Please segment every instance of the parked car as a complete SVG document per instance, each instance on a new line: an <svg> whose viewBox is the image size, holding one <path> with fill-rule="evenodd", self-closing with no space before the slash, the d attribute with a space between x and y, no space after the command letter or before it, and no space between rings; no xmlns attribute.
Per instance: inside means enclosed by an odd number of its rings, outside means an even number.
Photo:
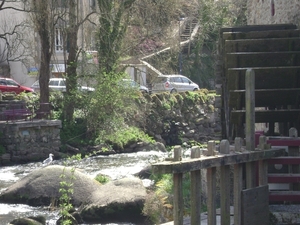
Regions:
<svg viewBox="0 0 300 225"><path fill-rule="evenodd" d="M163 92L168 92L172 93L188 91L194 91L199 90L199 86L195 83L185 76L181 75L159 75L159 76L155 78L151 84L151 91L152 93Z"/></svg>
<svg viewBox="0 0 300 225"><path fill-rule="evenodd" d="M131 79L124 79L122 80L125 87L129 86L130 87L138 89L143 93L149 93L149 89L145 86L139 84L135 81Z"/></svg>
<svg viewBox="0 0 300 225"><path fill-rule="evenodd" d="M9 92L13 93L18 94L22 92L27 92L25 93L34 92L34 90L32 88L20 85L19 83L14 80L10 78L5 78L1 77L0 80L0 91L3 92Z"/></svg>
<svg viewBox="0 0 300 225"><path fill-rule="evenodd" d="M50 78L49 83L49 90L52 91L58 91L65 92L66 90L66 86L65 79L63 78ZM95 89L91 87L84 86L80 86L79 84L79 89L83 91L94 91ZM35 91L39 91L40 89L39 85L39 81L38 80L31 86Z"/></svg>

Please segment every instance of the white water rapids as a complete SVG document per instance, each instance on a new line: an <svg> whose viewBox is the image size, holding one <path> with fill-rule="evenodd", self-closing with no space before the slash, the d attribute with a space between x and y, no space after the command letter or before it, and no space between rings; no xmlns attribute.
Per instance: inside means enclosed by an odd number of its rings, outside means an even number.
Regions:
<svg viewBox="0 0 300 225"><path fill-rule="evenodd" d="M107 156L96 156L88 158L85 158L79 161L68 161L67 166L75 167L94 178L97 174L101 174L109 176L111 180L114 180L126 177L130 177L139 172L146 167L167 157L167 153L152 151L148 152L143 152L118 154ZM45 207L31 207L27 205L17 204L4 204L0 203L0 225L6 225L14 219L21 217L36 216L41 215L45 216L48 225L55 225L59 215L58 211L50 211ZM36 162L38 163L33 163L11 166L0 167L0 193L14 183L34 170L39 169L43 167L42 162ZM54 160L52 164L65 165L63 160ZM149 180L142 180L145 184L149 183ZM110 225L120 225L111 223ZM126 223L126 225L135 225Z"/></svg>

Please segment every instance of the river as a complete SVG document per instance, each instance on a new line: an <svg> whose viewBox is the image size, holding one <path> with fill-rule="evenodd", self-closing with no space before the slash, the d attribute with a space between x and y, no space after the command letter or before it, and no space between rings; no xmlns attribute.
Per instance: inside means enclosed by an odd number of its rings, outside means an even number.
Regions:
<svg viewBox="0 0 300 225"><path fill-rule="evenodd" d="M117 154L106 156L96 156L82 159L82 160L67 161L63 160L54 160L52 164L61 165L65 165L75 167L79 169L84 173L93 177L100 173L109 176L111 180L114 180L126 177L130 177L139 172L144 168L151 164L162 160L167 157L167 153L153 151L143 152L121 154ZM6 225L15 218L41 215L45 216L48 225L55 225L59 215L58 211L51 211L46 207L31 207L27 205L17 204L0 204L0 225ZM23 177L35 170L42 168L43 166L41 162L37 162L35 163L31 163L19 165L0 167L0 193L8 187ZM130 223L121 223L113 225L134 225ZM151 181L147 180L143 180L146 187Z"/></svg>

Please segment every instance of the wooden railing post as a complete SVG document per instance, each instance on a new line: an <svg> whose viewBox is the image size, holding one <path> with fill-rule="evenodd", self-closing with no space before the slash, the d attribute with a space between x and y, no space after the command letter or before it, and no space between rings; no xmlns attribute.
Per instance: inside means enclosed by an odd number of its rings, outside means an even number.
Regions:
<svg viewBox="0 0 300 225"><path fill-rule="evenodd" d="M242 177L243 171L243 164L239 163L240 164L234 164L234 224L236 224L240 225L242 220L241 217L241 207L242 209L241 195L243 184L243 175ZM235 152L240 152L241 150L241 146L242 140L240 137L236 137L235 140Z"/></svg>
<svg viewBox="0 0 300 225"><path fill-rule="evenodd" d="M259 164L258 162L259 168L259 176L258 181L259 186L267 185L268 183L268 164L267 160L259 160ZM267 140L265 136L260 136L259 139L259 149L262 151L269 148L269 144L267 144Z"/></svg>
<svg viewBox="0 0 300 225"><path fill-rule="evenodd" d="M183 225L183 192L182 187L183 173L175 173L173 174L174 194L173 209L174 225ZM182 160L182 153L181 146L175 146L174 149L174 161L178 161Z"/></svg>
<svg viewBox="0 0 300 225"><path fill-rule="evenodd" d="M191 171L191 224L201 225L201 170ZM191 157L192 159L199 158L201 157L200 153L200 148L197 146L193 146L191 150Z"/></svg>
<svg viewBox="0 0 300 225"><path fill-rule="evenodd" d="M225 166L221 166L220 169L220 186L221 204L221 225L230 225L230 167L231 166L227 165ZM223 154L229 154L230 152L230 148L229 141L227 140L222 140L220 143L220 153Z"/></svg>
<svg viewBox="0 0 300 225"><path fill-rule="evenodd" d="M216 167L209 167L211 168L207 168L207 199L208 221L208 225L216 225L216 205L215 201L216 197ZM209 141L208 144L208 156L214 156L216 147L214 141Z"/></svg>

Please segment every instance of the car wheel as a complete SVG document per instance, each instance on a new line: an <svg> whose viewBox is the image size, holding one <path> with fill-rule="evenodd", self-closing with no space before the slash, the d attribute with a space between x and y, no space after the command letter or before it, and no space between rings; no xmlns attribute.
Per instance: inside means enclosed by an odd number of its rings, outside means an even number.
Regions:
<svg viewBox="0 0 300 225"><path fill-rule="evenodd" d="M196 88L192 91L198 91L198 89Z"/></svg>
<svg viewBox="0 0 300 225"><path fill-rule="evenodd" d="M177 93L177 90L176 89L172 89L170 92L171 94L176 93Z"/></svg>

